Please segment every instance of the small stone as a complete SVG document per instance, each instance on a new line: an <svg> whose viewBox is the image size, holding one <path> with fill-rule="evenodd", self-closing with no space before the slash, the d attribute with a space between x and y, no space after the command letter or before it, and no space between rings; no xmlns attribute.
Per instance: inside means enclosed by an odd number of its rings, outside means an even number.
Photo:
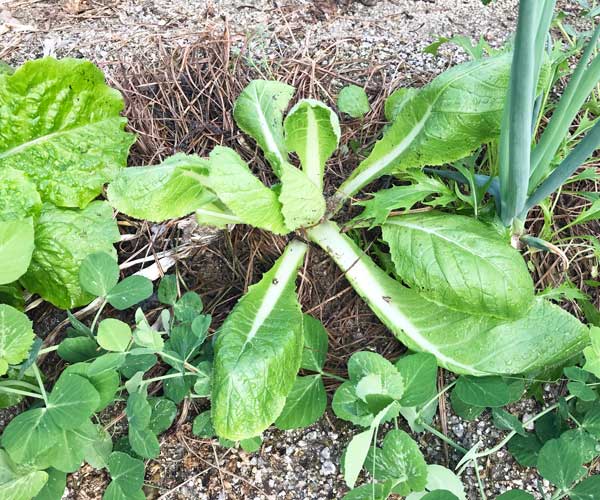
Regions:
<svg viewBox="0 0 600 500"><path fill-rule="evenodd" d="M336 466L331 461L327 460L322 465L320 471L321 475L325 476L334 475L336 472Z"/></svg>
<svg viewBox="0 0 600 500"><path fill-rule="evenodd" d="M321 450L320 454L323 460L329 460L331 456L330 449L329 447L326 447Z"/></svg>

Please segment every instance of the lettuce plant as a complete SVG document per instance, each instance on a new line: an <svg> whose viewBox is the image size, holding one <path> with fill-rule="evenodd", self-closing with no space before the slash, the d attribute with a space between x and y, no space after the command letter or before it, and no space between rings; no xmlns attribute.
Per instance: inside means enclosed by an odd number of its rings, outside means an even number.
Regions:
<svg viewBox="0 0 600 500"><path fill-rule="evenodd" d="M234 150L217 146L206 159L178 154L155 167L124 169L108 189L109 202L119 211L157 221L195 211L199 223L222 227L238 222L280 234L297 233L274 268L242 298L217 335L212 400L213 424L218 435L232 440L255 437L281 414L301 363L303 333L301 315L293 284L307 248L306 238L320 246L342 268L348 281L387 327L410 349L433 354L439 365L461 374L480 376L520 374L563 363L589 345L589 329L570 314L534 292L534 286L522 256L511 245L511 232L502 228L501 221L518 231L515 214L523 212L522 194L516 206L512 185L525 160L524 146L530 147L533 101L548 79L542 48L551 16L552 2L523 2L514 50L455 66L421 89L400 90L391 95L386 104L386 114L392 123L367 157L329 200L322 191L325 165L339 143L340 131L337 115L323 103L310 99L300 100L285 114L294 88L276 81L252 81L240 95L233 110L237 125L257 142L279 182L270 187L262 183ZM372 224L381 227L383 241L388 244L391 274L381 268L332 221L339 206L380 175L408 171L423 184L441 185L436 201L429 196L437 191L423 187L423 196L407 202L406 193L399 197L406 208L421 200L443 207L460 198L451 188L415 169L457 161L485 144L499 143L499 178L475 174L473 187L484 187L499 196L498 220L489 222L445 211L398 215L370 204L383 219ZM572 83L578 90L565 93L573 108L582 104L590 76L579 78L578 68ZM595 128L571 154L583 161L593 150ZM545 169L556 151L552 147L539 168ZM524 125L517 117L525 108L529 117ZM292 165L289 153L298 155L300 167ZM393 206L394 195L379 198ZM527 191L529 178L518 188ZM552 179L552 172L539 189ZM567 132L562 126L556 136ZM595 47L596 33L589 47Z"/></svg>
<svg viewBox="0 0 600 500"><path fill-rule="evenodd" d="M81 289L78 277L79 268L84 258L92 252L105 251L117 256L112 246L120 237L110 206L103 201L93 201L101 192L105 183L111 180L126 164L128 152L135 136L124 131L126 121L120 114L123 108L123 99L119 93L105 84L102 72L88 61L72 59L57 60L46 58L28 62L15 70L5 67L0 73L0 259L3 263L0 272L0 285L17 292L21 285L63 309L87 304L93 297Z"/></svg>

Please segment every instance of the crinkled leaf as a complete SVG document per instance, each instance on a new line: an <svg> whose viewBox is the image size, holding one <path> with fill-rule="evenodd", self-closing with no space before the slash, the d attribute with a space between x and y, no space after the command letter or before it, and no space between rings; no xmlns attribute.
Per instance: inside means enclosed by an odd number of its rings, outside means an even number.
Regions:
<svg viewBox="0 0 600 500"><path fill-rule="evenodd" d="M327 403L327 396L321 375L312 375L303 377L297 377L291 391L288 395L283 410L275 422L276 427L285 430L306 427L313 424L324 414Z"/></svg>
<svg viewBox="0 0 600 500"><path fill-rule="evenodd" d="M288 245L283 255L268 272L264 274L260 282L252 286L230 314L218 332L215 347L213 390L211 399L213 423L218 435L233 440L245 439L261 434L280 414L285 404L285 400L292 388L300 366L303 346L302 315L295 291L296 273L303 260L307 245L294 241Z"/></svg>
<svg viewBox="0 0 600 500"><path fill-rule="evenodd" d="M18 279L25 274L29 267L34 250L34 226L32 217L24 219L7 221L0 221L0 260L3 264L0 269L0 284L5 284L10 283Z"/></svg>
<svg viewBox="0 0 600 500"><path fill-rule="evenodd" d="M119 267L114 255L103 252L98 252L87 256L82 262L79 271L79 281L82 289L87 292L97 297L106 297L111 289L117 284L119 277Z"/></svg>
<svg viewBox="0 0 600 500"><path fill-rule="evenodd" d="M422 294L451 308L465 312L504 318L519 318L531 307L534 296L533 283L524 261L516 250L492 228L470 217L430 212L389 218L383 228L383 239L388 243L398 276Z"/></svg>
<svg viewBox="0 0 600 500"><path fill-rule="evenodd" d="M72 308L87 304L94 297L81 289L79 278L79 270L84 259L93 252L106 252L112 255L116 255L113 245L120 237L116 222L112 216L112 210L105 202L95 201L82 210L56 208L48 204L44 205L41 215L35 225L35 248L29 269L21 280L30 292L39 294L41 297L59 307Z"/></svg>
<svg viewBox="0 0 600 500"><path fill-rule="evenodd" d="M28 319L26 315L11 306L4 304L0 304L0 375L4 375L8 371L8 366L20 363L27 358L35 337L32 326L32 322Z"/></svg>
<svg viewBox="0 0 600 500"><path fill-rule="evenodd" d="M349 85L342 88L339 93L337 100L337 106L340 111L347 114L353 118L362 118L370 109L369 101L364 88L354 85Z"/></svg>
<svg viewBox="0 0 600 500"><path fill-rule="evenodd" d="M35 185L22 171L11 168L0 169L0 221L12 221L37 216L41 209L42 204L40 196Z"/></svg>
<svg viewBox="0 0 600 500"><path fill-rule="evenodd" d="M214 200L215 195L198 182L189 172L196 172L206 174L208 170L208 161L197 156L178 153L166 159L158 165L139 167L132 167L122 170L116 178L109 186L107 193L109 202L114 208L120 212L136 218L158 222L168 219L181 217L191 213L203 205Z"/></svg>
<svg viewBox="0 0 600 500"><path fill-rule="evenodd" d="M310 315L303 314L304 345L301 367L303 369L319 372L323 367L326 359L328 348L328 334L321 322Z"/></svg>
<svg viewBox="0 0 600 500"><path fill-rule="evenodd" d="M427 477L427 465L418 445L406 432L399 430L390 430L383 440L383 448L379 449L371 448L365 462L365 467L377 481L394 480L395 484L393 489L394 493L405 496L414 491L421 491L425 488Z"/></svg>
<svg viewBox="0 0 600 500"><path fill-rule="evenodd" d="M285 144L290 152L296 152L300 159L303 170L307 177L321 192L323 188L323 179L326 162L337 148L341 134L338 118L334 111L319 101L308 99L302 99L289 112L284 122L285 134Z"/></svg>
<svg viewBox="0 0 600 500"><path fill-rule="evenodd" d="M5 500L20 500L33 498L41 491L48 479L48 475L46 472L37 470L33 468L26 467L15 464L4 450L0 449L0 497Z"/></svg>
<svg viewBox="0 0 600 500"><path fill-rule="evenodd" d="M248 134L256 141L263 151L265 156L277 174L279 173L279 165L287 159L283 130L283 114L294 92L294 88L281 82L260 80L254 80L245 88L235 102L234 111L234 118L239 128Z"/></svg>
<svg viewBox="0 0 600 500"><path fill-rule="evenodd" d="M400 112L395 110L396 119L386 132L383 138L377 142L369 157L362 162L353 173L342 190L347 195L353 194L354 186L361 186L387 173L427 165L440 165L466 157L480 145L498 137L508 84L511 58L509 53L498 56L460 64L444 72L429 84L418 91L407 96Z"/></svg>
<svg viewBox="0 0 600 500"><path fill-rule="evenodd" d="M69 58L58 60L48 57L27 62L10 75L0 75L0 105L6 118L0 129L0 170L9 167L22 170L34 181L44 200L62 206L83 208L100 193L104 184L112 179L126 164L129 148L135 137L123 131L127 119L120 116L123 106L123 99L119 93L105 84L102 72L89 61Z"/></svg>

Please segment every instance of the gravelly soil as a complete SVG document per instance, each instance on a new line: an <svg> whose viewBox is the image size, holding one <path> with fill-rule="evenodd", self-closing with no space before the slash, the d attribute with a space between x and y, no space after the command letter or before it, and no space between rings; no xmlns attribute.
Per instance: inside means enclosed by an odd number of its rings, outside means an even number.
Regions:
<svg viewBox="0 0 600 500"><path fill-rule="evenodd" d="M0 0L0 58L14 64L47 54L90 58L109 73L116 72L120 62L137 60L141 56L150 63L158 59L159 48L165 51L194 42L196 32L212 28L216 36L228 35L236 47L248 43L256 62L285 53L318 56L321 49L336 45L338 58L355 60L356 64L371 67L382 66L388 81L411 83L425 81L465 56L457 47L444 46L439 57L423 54L422 49L441 35L467 34L475 38L482 36L493 45L501 44L515 24L515 0L496 1L492 7L483 8L478 0L413 1L409 0L381 1L371 8L354 1L340 4L330 0L300 0L275 2L264 0L219 1L151 0L66 0L60 1ZM261 452L251 455L238 450L224 450L212 442L194 439L190 431L190 421L196 410L192 409L184 424L162 436L161 457L148 463L146 492L150 497L214 499L339 499L346 490L339 469L340 456L354 430L330 414L311 428L287 433L267 431ZM539 498L548 485L531 471L520 467L502 450L480 466L487 494L492 499L505 490L518 487L529 490ZM447 410L445 416L449 436L468 448L480 441L486 446L493 446L503 435L491 425L488 414L473 422L464 422ZM66 497L75 499L100 498L107 477L85 467L70 478ZM417 436L429 462L452 466L459 458L438 439L428 434ZM511 408L520 418L535 411L536 403L526 400ZM471 499L479 498L472 468L463 476ZM10 412L0 412L0 424L10 418ZM564 8L571 10L574 2L564 2Z"/></svg>

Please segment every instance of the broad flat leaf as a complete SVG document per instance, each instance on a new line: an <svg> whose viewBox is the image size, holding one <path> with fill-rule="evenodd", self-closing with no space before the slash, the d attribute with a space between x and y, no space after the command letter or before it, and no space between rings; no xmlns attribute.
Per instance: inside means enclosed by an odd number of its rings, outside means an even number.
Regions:
<svg viewBox="0 0 600 500"><path fill-rule="evenodd" d="M419 171L414 171L406 178L412 183L408 185L396 186L373 193L372 198L354 203L365 208L356 218L357 221L370 220L372 225L384 224L392 211L404 211L412 209L418 202L433 207L443 207L458 200L453 191L445 184L436 178L427 175Z"/></svg>
<svg viewBox="0 0 600 500"><path fill-rule="evenodd" d="M263 443L262 437L258 436L257 437L246 439L240 440L240 446L245 452L249 453L253 453L259 450Z"/></svg>
<svg viewBox="0 0 600 500"><path fill-rule="evenodd" d="M15 281L25 274L30 264L34 248L34 227L32 218L7 221L0 221L0 260L3 264L0 270L0 284L6 284Z"/></svg>
<svg viewBox="0 0 600 500"><path fill-rule="evenodd" d="M307 370L318 372L322 370L327 356L328 346L328 334L321 322L310 315L304 314L303 319L304 345L302 356L301 368Z"/></svg>
<svg viewBox="0 0 600 500"><path fill-rule="evenodd" d="M4 304L0 304L0 375L4 375L8 371L8 366L18 364L27 358L35 337L32 326L32 322L28 319L26 315L11 306Z"/></svg>
<svg viewBox="0 0 600 500"><path fill-rule="evenodd" d="M588 382L589 378L589 373L582 369L576 366L571 366L563 368L563 373L571 380L578 381L584 383Z"/></svg>
<svg viewBox="0 0 600 500"><path fill-rule="evenodd" d="M129 442L133 451L142 458L148 459L157 457L160 452L160 445L156 436L149 428L141 428L130 426L128 432Z"/></svg>
<svg viewBox="0 0 600 500"><path fill-rule="evenodd" d="M458 500L458 497L449 491L441 489L440 490L436 490L429 492L422 498L425 500Z"/></svg>
<svg viewBox="0 0 600 500"><path fill-rule="evenodd" d="M452 408L455 414L464 420L470 421L474 420L478 417L485 411L485 407L474 405L468 404L461 400L455 390L453 390L450 397Z"/></svg>
<svg viewBox="0 0 600 500"><path fill-rule="evenodd" d="M566 385L571 395L575 395L579 399L583 401L591 401L596 400L598 396L596 392L592 388L581 382L577 381L571 381Z"/></svg>
<svg viewBox="0 0 600 500"><path fill-rule="evenodd" d="M531 494L522 490L510 490L498 496L496 500L533 500L535 497Z"/></svg>
<svg viewBox="0 0 600 500"><path fill-rule="evenodd" d="M354 436L348 445L343 458L344 479L349 488L353 488L363 467L371 446L374 435L380 424L398 415L399 404L395 401L380 411L373 419L368 430L362 432Z"/></svg>
<svg viewBox="0 0 600 500"><path fill-rule="evenodd" d="M600 449L598 449L598 440L590 433L581 428L577 428L575 429L569 429L561 434L560 439L572 442L572 446L581 451L582 463L592 462L591 461L600 454Z"/></svg>
<svg viewBox="0 0 600 500"><path fill-rule="evenodd" d="M325 200L321 189L308 177L306 173L286 162L280 164L281 190L279 196L279 200L281 204L281 212L283 215L286 227L291 231L295 230L301 227L308 227L317 224L321 219L325 213L326 207Z"/></svg>
<svg viewBox="0 0 600 500"><path fill-rule="evenodd" d="M99 397L99 401L98 405L94 411L95 413L99 412L108 406L112 402L120 384L120 378L118 374L115 370L108 370L96 375L90 375L91 363L76 363L67 367L63 373L73 373L81 376L87 379L94 387L98 393Z"/></svg>
<svg viewBox="0 0 600 500"><path fill-rule="evenodd" d="M581 423L582 428L588 431L598 439L600 439L600 403L596 402L586 413Z"/></svg>
<svg viewBox="0 0 600 500"><path fill-rule="evenodd" d="M356 385L348 380L340 385L334 394L332 402L332 409L337 417L351 422L358 426L367 427L371 424L374 416L366 403L359 398L356 393Z"/></svg>
<svg viewBox="0 0 600 500"><path fill-rule="evenodd" d="M132 275L127 277L112 288L106 298L109 303L115 308L119 310L123 310L127 309L151 296L153 292L153 286L151 281L147 278L143 276Z"/></svg>
<svg viewBox="0 0 600 500"><path fill-rule="evenodd" d="M107 467L109 457L113 449L113 444L111 435L99 424L95 425L90 422L90 426L87 432L87 442L85 446L84 460L95 469L102 469Z"/></svg>
<svg viewBox="0 0 600 500"><path fill-rule="evenodd" d="M144 500L145 496L141 490L144 479L144 463L140 460L131 457L125 453L119 452L113 452L108 459L108 468L112 481L106 491L103 498L105 500Z"/></svg>
<svg viewBox="0 0 600 500"><path fill-rule="evenodd" d="M383 483L370 483L364 484L357 488L353 489L345 495L342 500L387 500L392 491L392 481L387 481Z"/></svg>
<svg viewBox="0 0 600 500"><path fill-rule="evenodd" d="M0 497L4 500L21 500L35 497L44 486L48 479L48 474L45 472L15 464L4 450L0 449Z"/></svg>
<svg viewBox="0 0 600 500"><path fill-rule="evenodd" d="M514 431L523 436L527 436L527 432L524 430L523 425L519 419L515 416L500 408L493 408L492 411L493 421L495 426L500 429Z"/></svg>
<svg viewBox="0 0 600 500"><path fill-rule="evenodd" d="M158 165L142 167L132 167L122 170L109 186L107 191L109 203L120 212L136 218L158 222L187 215L193 212L201 206L215 199L215 195L202 186L189 172L197 172L205 174L208 172L208 161L197 156L178 153L168 158Z"/></svg>
<svg viewBox="0 0 600 500"><path fill-rule="evenodd" d="M513 321L459 312L427 299L414 290L405 287L384 272L332 223L323 223L307 231L310 238L321 246L341 268L346 278L384 324L411 350L431 353L437 357L438 364L460 374L484 375L489 374L519 374L564 362L580 352L588 343L589 329L574 317L557 306L538 298L525 316Z"/></svg>
<svg viewBox="0 0 600 500"><path fill-rule="evenodd" d="M126 354L121 352L117 353L108 353L102 355L93 360L89 367L88 375L93 377L102 375L113 372L121 367L124 363L126 359Z"/></svg>
<svg viewBox="0 0 600 500"><path fill-rule="evenodd" d="M196 334L190 325L176 325L170 330L169 338L165 343L165 351L170 351L176 353L177 357L182 360L185 361L194 356L198 349L204 341L206 337L206 330L200 335ZM210 324L210 317L203 317L208 319L207 320ZM202 331L195 330L199 333Z"/></svg>
<svg viewBox="0 0 600 500"><path fill-rule="evenodd" d="M0 285L0 303L7 304L12 306L20 310L23 310L24 304L23 290L21 286L18 282L14 282L8 284Z"/></svg>
<svg viewBox="0 0 600 500"><path fill-rule="evenodd" d="M287 152L285 146L283 131L283 114L294 92L294 88L281 82L260 80L254 80L245 88L235 102L233 114L238 127L249 135L257 142L276 174L279 174L279 165L287 160Z"/></svg>
<svg viewBox="0 0 600 500"><path fill-rule="evenodd" d="M219 199L234 215L247 224L279 234L285 234L290 231L286 228L281 210L281 205L276 192L266 187L250 170L248 166L237 153L228 148L217 146L211 151L209 175L198 177L199 182L213 191Z"/></svg>
<svg viewBox="0 0 600 500"><path fill-rule="evenodd" d="M82 289L91 294L98 297L106 297L111 289L117 284L119 277L119 266L114 256L104 252L98 252L87 256L82 262L79 272L79 279Z"/></svg>
<svg viewBox="0 0 600 500"><path fill-rule="evenodd" d="M0 170L9 167L25 171L37 186L43 200L62 206L83 208L100 193L104 184L112 179L121 168L125 167L130 146L134 141L134 136L123 131L127 119L120 116L123 106L123 99L119 93L105 84L102 72L89 61L67 58L59 60L47 58L26 62L11 75L0 75L0 107L3 117L0 132Z"/></svg>
<svg viewBox="0 0 600 500"><path fill-rule="evenodd" d="M60 429L55 444L44 453L42 460L52 467L62 472L71 473L79 469L84 460L87 450L94 442L98 434L98 431L92 422L88 420L81 427L69 430Z"/></svg>
<svg viewBox="0 0 600 500"><path fill-rule="evenodd" d="M0 75L0 123L11 124L0 135L0 170L9 167L25 171L38 187L43 200L62 206L83 208L100 193L104 184L112 179L119 170L126 165L129 147L136 138L123 130L127 119L120 117L124 101L119 93L105 84L102 72L90 62L80 59L55 59L47 57L25 63L11 75Z"/></svg>
<svg viewBox="0 0 600 500"><path fill-rule="evenodd" d="M454 390L459 398L465 403L469 405L483 407L501 407L511 402L511 393L509 385L500 377L481 377L463 376L458 379Z"/></svg>
<svg viewBox="0 0 600 500"><path fill-rule="evenodd" d="M148 402L146 397L140 393L134 393L129 396L127 402L126 413L128 418L129 426L132 427L145 428L149 426L152 412L151 406Z"/></svg>
<svg viewBox="0 0 600 500"><path fill-rule="evenodd" d="M533 283L524 261L518 252L492 228L470 217L430 212L389 218L383 228L382 238L388 243L397 273L401 279L424 295L451 308L465 312L504 318L519 318L530 308L534 297Z"/></svg>
<svg viewBox="0 0 600 500"><path fill-rule="evenodd" d="M165 379L163 382L164 395L176 404L179 404L189 394L194 382L194 376L184 376L182 377ZM171 369L166 373L169 374L181 373L179 369Z"/></svg>
<svg viewBox="0 0 600 500"><path fill-rule="evenodd" d="M380 176L388 173L426 165L440 165L466 157L482 144L497 137L504 107L509 78L511 55L507 53L502 55L460 64L444 72L429 84L408 97L396 119L386 132L383 138L377 142L371 154L355 170L340 190L346 196L351 195L358 189Z"/></svg>
<svg viewBox="0 0 600 500"><path fill-rule="evenodd" d="M195 292L188 291L174 304L173 309L174 316L177 321L184 323L191 323L195 320L197 316L201 314L203 310L203 305L201 297Z"/></svg>
<svg viewBox="0 0 600 500"><path fill-rule="evenodd" d="M418 353L404 356L397 361L395 365L397 370L402 376L405 386L404 392L400 401L401 405L407 407L423 405L432 399L435 395L437 391L437 363L434 356L426 353Z"/></svg>
<svg viewBox="0 0 600 500"><path fill-rule="evenodd" d="M193 387L194 393L200 396L209 398L211 394L212 384L212 377L213 367L211 361L202 361L195 364L198 371L195 375L194 383Z"/></svg>
<svg viewBox="0 0 600 500"><path fill-rule="evenodd" d="M101 347L109 351L114 351L121 352L126 350L132 338L131 328L126 323L114 318L108 318L101 321L98 326L97 341L100 346Z"/></svg>
<svg viewBox="0 0 600 500"><path fill-rule="evenodd" d="M45 452L55 445L59 437L60 430L49 416L48 411L44 408L38 408L23 412L13 418L5 429L2 435L2 445L14 461L18 463L36 465L37 459L41 457ZM47 463L39 465L48 467Z"/></svg>
<svg viewBox="0 0 600 500"><path fill-rule="evenodd" d="M293 241L287 247L283 255L268 272L264 274L260 282L250 287L246 295L239 301L218 332L215 347L213 390L211 399L213 424L218 435L233 440L245 439L259 435L278 417L293 386L301 361L303 345L302 315L295 291L296 272L303 261L307 246L301 242Z"/></svg>
<svg viewBox="0 0 600 500"><path fill-rule="evenodd" d="M323 189L323 180L326 162L337 148L341 134L338 117L329 107L319 101L308 99L302 99L289 112L284 122L286 147L290 152L294 152L299 156L304 173L321 192Z"/></svg>
<svg viewBox="0 0 600 500"><path fill-rule="evenodd" d="M598 493L600 490L600 475L595 475L587 478L576 486L569 494L570 500L598 500Z"/></svg>
<svg viewBox="0 0 600 500"><path fill-rule="evenodd" d="M48 398L48 402L47 411L49 416L58 427L69 430L80 427L92 414L99 405L100 401L99 394L91 383L85 378L75 373L63 373L55 384Z"/></svg>
<svg viewBox="0 0 600 500"><path fill-rule="evenodd" d="M364 89L356 85L348 85L341 89L337 99L337 106L341 113L345 113L354 118L362 118L370 109L368 98Z"/></svg>
<svg viewBox="0 0 600 500"><path fill-rule="evenodd" d="M156 435L160 434L167 430L172 424L177 413L177 407L172 401L165 398L149 398L148 401L151 407L152 413L149 428Z"/></svg>
<svg viewBox="0 0 600 500"><path fill-rule="evenodd" d="M442 466L434 464L427 465L427 479L425 487L426 492L416 492L409 494L406 498L406 500L418 500L427 496L427 492L442 490L448 491L454 495L460 500L467 500L463 485L459 477L450 470Z"/></svg>
<svg viewBox="0 0 600 500"><path fill-rule="evenodd" d="M44 486L34 498L34 500L56 500L62 498L66 487L66 473L53 469L49 469L45 471L48 475L48 479Z"/></svg>
<svg viewBox="0 0 600 500"><path fill-rule="evenodd" d="M377 481L394 480L395 484L393 489L394 493L405 496L414 491L422 491L425 487L427 479L427 465L418 445L406 432L399 430L390 430L383 440L383 448L379 449L371 448L365 462L365 467Z"/></svg>
<svg viewBox="0 0 600 500"><path fill-rule="evenodd" d="M22 171L11 168L6 168L0 171L0 221L12 221L37 216L41 209L42 204L40 196L35 185Z"/></svg>
<svg viewBox="0 0 600 500"><path fill-rule="evenodd" d="M596 326L591 326L590 331L591 346L586 347L583 351L586 361L583 369L591 373L600 378L600 329Z"/></svg>
<svg viewBox="0 0 600 500"><path fill-rule="evenodd" d="M161 279L158 287L157 294L158 300L162 303L166 305L174 305L178 297L178 293L177 276L173 274L169 275L166 275Z"/></svg>
<svg viewBox="0 0 600 500"><path fill-rule="evenodd" d="M573 482L580 477L586 471L582 466L583 461L582 452L577 446L577 442L567 439L559 438L557 439L552 439L545 443L538 456L537 467L541 476L563 490L569 489Z"/></svg>
<svg viewBox="0 0 600 500"><path fill-rule="evenodd" d="M30 267L21 280L30 292L39 294L44 299L61 308L72 308L88 304L94 296L82 291L79 280L79 271L84 258L93 253L102 251L117 256L112 244L119 240L120 235L110 207L105 202L94 201L83 210L63 209L44 204L40 218L35 223L35 246Z"/></svg>
<svg viewBox="0 0 600 500"><path fill-rule="evenodd" d="M62 359L70 363L77 363L87 361L96 358L102 353L98 351L97 343L89 337L72 337L70 338L65 338L59 345L57 352Z"/></svg>
<svg viewBox="0 0 600 500"><path fill-rule="evenodd" d="M212 423L210 412L210 410L207 410L196 416L193 422L192 433L196 436L204 438L211 438L215 436L215 432Z"/></svg>
<svg viewBox="0 0 600 500"><path fill-rule="evenodd" d="M276 427L285 430L306 427L314 423L324 414L327 403L327 396L321 375L312 375L303 377L297 377L291 391L288 395L283 410L275 422Z"/></svg>

